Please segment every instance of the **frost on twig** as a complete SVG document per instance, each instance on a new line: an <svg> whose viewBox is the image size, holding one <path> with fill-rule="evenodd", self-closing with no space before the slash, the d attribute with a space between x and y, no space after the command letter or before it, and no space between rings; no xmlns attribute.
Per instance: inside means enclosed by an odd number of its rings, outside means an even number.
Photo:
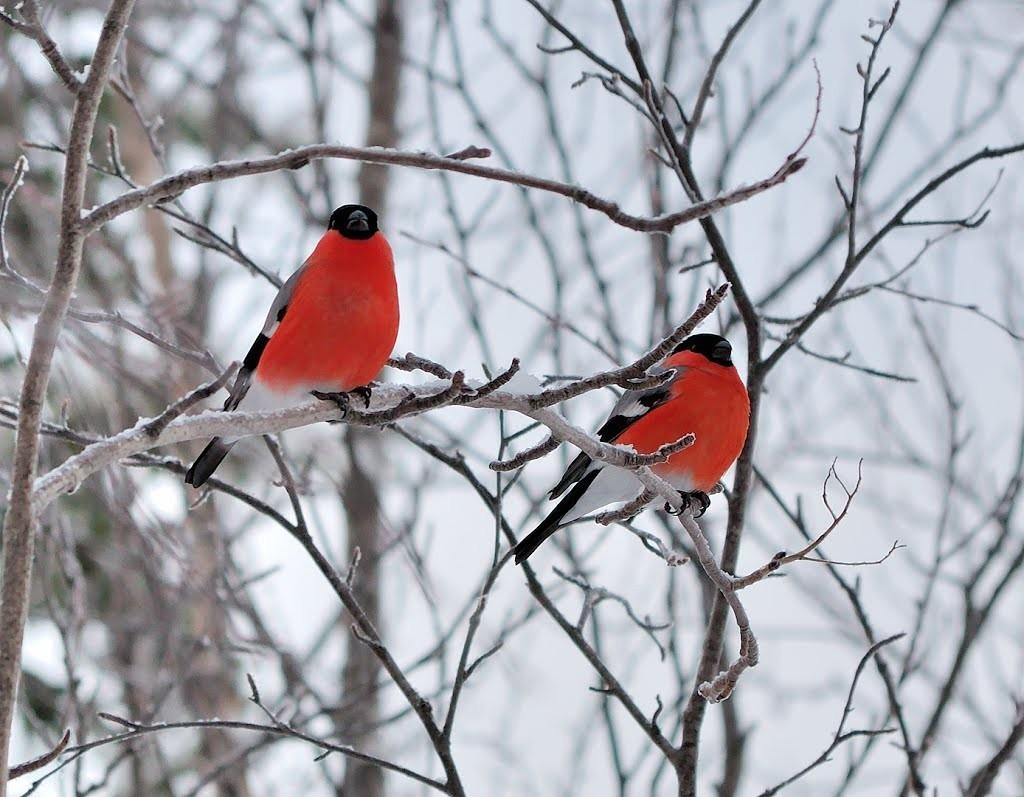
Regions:
<svg viewBox="0 0 1024 797"><path fill-rule="evenodd" d="M705 573L721 594L733 613L740 635L740 649L737 659L711 680L698 684L697 691L699 695L710 702L719 702L728 698L732 693L742 673L747 669L757 665L759 658L758 642L751 628L747 613L736 592L732 578L721 569L701 528L693 518L690 508L686 508L678 517L681 524L693 543L698 559ZM677 499L676 505L682 503Z"/></svg>
<svg viewBox="0 0 1024 797"><path fill-rule="evenodd" d="M239 366L239 362L233 362L217 378L199 386L171 405L158 416L147 423L144 428L147 434L152 438L157 438L169 423L199 402L211 396L221 389L231 378Z"/></svg>
<svg viewBox="0 0 1024 797"><path fill-rule="evenodd" d="M542 457L558 448L560 441L552 435L548 435L543 441L521 452L517 455L507 460L496 460L489 463L489 469L498 472L506 472L518 469L529 462Z"/></svg>
<svg viewBox="0 0 1024 797"><path fill-rule="evenodd" d="M655 494L645 487L635 498L616 509L599 513L594 519L598 524L605 525L630 520L638 514L650 503L654 500Z"/></svg>

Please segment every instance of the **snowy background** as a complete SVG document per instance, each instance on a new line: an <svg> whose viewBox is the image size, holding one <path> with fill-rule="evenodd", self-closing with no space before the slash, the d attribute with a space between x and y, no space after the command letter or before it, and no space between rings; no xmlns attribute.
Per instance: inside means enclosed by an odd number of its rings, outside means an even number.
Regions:
<svg viewBox="0 0 1024 797"><path fill-rule="evenodd" d="M1021 155L976 164L932 194L909 219L957 219L991 211L977 230L943 225L896 228L856 271L848 288L877 284L921 257L889 290L875 289L828 312L767 377L754 465L815 534L831 521L819 497L831 462L850 484L863 457L863 488L823 552L834 561L876 560L901 543L882 564L839 570L857 592L878 638L908 634L884 649L915 746L940 704L939 728L920 768L930 790L954 795L1005 740L1024 692L1023 527L1017 501L1024 434L1020 333L1024 327ZM301 713L314 736L345 738L316 696L342 704L339 676L352 637L337 600L298 544L251 508L220 494L204 505L220 579L200 580L188 495L174 473L118 467L58 504L45 521L23 660L42 698L23 702L11 761L36 756L71 726L79 743L117 729L96 719L97 710L130 716L129 684L144 705L171 683L155 719L265 718L244 700L250 672L268 703ZM396 354L412 351L478 378L518 357L530 375L586 375L632 361L668 330L655 309L653 239L559 197L462 175L392 168L382 227L395 250L403 319ZM720 71L691 155L706 196L769 176L802 141L815 115L815 60L822 80L821 114L801 173L716 217L746 288L764 316L767 354L844 268L845 234L828 235L844 217L836 176L848 187L856 126L870 19L889 16L887 3L766 2L742 29ZM405 2L399 147L445 154L472 144L493 149L489 164L578 184L638 215L651 215L652 173L659 171L666 210L689 204L671 172L651 157L652 128L631 105L580 74L599 70L578 52L545 53L566 43L527 2ZM161 115L165 165L137 180L220 159L259 156L321 140L358 145L365 140L373 13L370 3L315 3L312 39L298 3L141 3L129 28L128 61L146 115ZM467 682L452 742L468 795L676 794L675 776L625 711L600 693L593 669L531 597L519 569L499 572L473 650L504 644ZM859 241L863 242L929 179L978 150L1024 141L1024 5L997 0L905 1L875 67L892 70L869 108ZM757 795L811 763L832 741L857 664L869 646L848 598L822 564L801 562L742 594L761 645L761 664L745 674L727 708L709 705L701 739L698 794L711 794L722 779L727 741L746 739L737 794ZM384 641L439 714L446 702L470 608L491 565L496 518L462 478L388 430L373 469L383 504L381 591ZM648 716L664 700L661 728L675 743L703 639L710 592L697 564L670 570L624 528L581 524L572 531L572 557L551 543L530 560L555 603L575 621L583 595L552 571L578 572L628 600L638 615L672 627L655 632L668 656L611 600L600 605L587 635ZM152 225L183 226L165 216L128 213L90 241L77 301L145 320L228 363L244 354L276 289L232 260L172 234L160 263ZM272 274L284 277L310 252L332 207L356 199L357 162L329 161L305 169L197 187L179 203ZM69 323L50 386L48 418L106 436L158 411L205 375L186 379L161 350L112 328ZM33 42L5 32L0 155L8 172L22 141L62 143L68 104ZM283 436L284 447L305 481L304 508L320 547L344 570L346 521L339 495L349 465L340 427L320 425ZM908 771L899 733L846 742L787 794L899 795ZM24 272L44 282L52 263L60 155L30 148L31 169L8 223L12 256ZM487 469L505 435L527 426L522 417L451 407L405 423L415 434L465 458L488 489L510 482ZM316 748L289 739L265 745L244 758L249 794L336 794L346 764L339 755L315 763ZM119 764L98 792L190 794L211 763L192 764L197 730L149 735L135 750L145 776ZM680 4L667 84L689 109L712 55L747 3ZM224 620L219 650L228 689L209 710L179 694L188 647L168 652L159 639L188 640L190 604L213 583ZM668 327L681 322L720 275L714 263L683 271L710 256L701 227L690 223L669 237ZM441 774L435 755L399 691L384 687L376 754L433 776ZM804 542L760 481L751 494L738 573ZM611 3L570 0L554 4L556 16L602 57L634 76ZM575 451L566 446L527 467L503 501L504 516L520 536L541 517L543 495ZM289 514L273 460L259 440L238 445L223 476ZM103 18L99 10L81 3L49 10L44 21L73 64L88 57ZM0 344L2 394L16 399L34 315L7 295ZM862 672L846 729L893 727L885 687L873 663ZM120 747L99 748L41 785L36 794L70 795L104 778ZM627 3L649 63L665 63L671 2ZM62 633L61 550L78 558L85 583L81 629ZM559 408L574 424L595 429L615 399L606 391L587 394ZM728 335L746 375L746 339L730 298L704 328ZM111 91L98 130L117 123L125 152L142 128ZM1004 766L991 794L1024 795L1024 751ZM281 648L297 656L316 694L295 695L281 671ZM717 550L725 529L727 502L717 495L702 524ZM230 593L239 588L280 647L268 650ZM116 665L120 622L133 626L131 665ZM114 177L92 177L96 204L124 190ZM652 508L635 524L668 540L667 522ZM299 45L312 44L323 122ZM424 787L388 774L387 794L428 794ZM130 604L139 589L165 608L150 618ZM998 591L989 613L964 619L966 587L981 610ZM879 377L813 356L813 352L904 378ZM44 469L74 450L58 443L45 448ZM612 746L632 773L625 785L616 774ZM513 453L542 438L533 430L509 445ZM451 627L444 652L416 665ZM14 435L0 431L5 465ZM189 460L193 444L166 453ZM259 738L232 734L240 749ZM418 379L391 369L387 381ZM726 654L736 652L731 618ZM108 378L118 364L132 377Z"/></svg>

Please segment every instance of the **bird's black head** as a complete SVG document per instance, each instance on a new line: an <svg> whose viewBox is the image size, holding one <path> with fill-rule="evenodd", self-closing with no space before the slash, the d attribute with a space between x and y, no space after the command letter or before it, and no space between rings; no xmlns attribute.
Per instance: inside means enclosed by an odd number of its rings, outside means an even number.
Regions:
<svg viewBox="0 0 1024 797"><path fill-rule="evenodd" d="M377 214L369 208L361 205L349 204L337 208L332 214L329 222L328 229L337 231L346 238L357 240L365 240L371 238L378 230L378 223Z"/></svg>
<svg viewBox="0 0 1024 797"><path fill-rule="evenodd" d="M728 367L733 365L731 357L732 351L731 344L723 337L713 334L702 333L688 337L673 350L673 355L685 351L692 351L702 355L713 363Z"/></svg>

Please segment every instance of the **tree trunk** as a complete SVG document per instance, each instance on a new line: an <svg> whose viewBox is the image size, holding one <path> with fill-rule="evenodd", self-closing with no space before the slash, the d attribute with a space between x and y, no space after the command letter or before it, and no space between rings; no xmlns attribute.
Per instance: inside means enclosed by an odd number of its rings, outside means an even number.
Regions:
<svg viewBox="0 0 1024 797"><path fill-rule="evenodd" d="M382 528L377 463L383 459L382 441L378 432L353 427L348 430L347 443L350 465L343 496L347 522L350 558L358 547L362 555L354 586L356 596L371 621L381 631L379 554ZM371 146L396 147L399 139L397 116L401 70L401 0L378 0L375 21L373 66L367 91L369 108L366 144ZM352 636L343 672L342 699L364 694L363 699L354 700L339 719L349 744L360 750L373 753L380 700L375 688L380 666L374 653ZM339 794L363 797L384 797L383 771L377 767L350 759ZM388 167L362 164L358 177L360 201L384 216L388 177Z"/></svg>

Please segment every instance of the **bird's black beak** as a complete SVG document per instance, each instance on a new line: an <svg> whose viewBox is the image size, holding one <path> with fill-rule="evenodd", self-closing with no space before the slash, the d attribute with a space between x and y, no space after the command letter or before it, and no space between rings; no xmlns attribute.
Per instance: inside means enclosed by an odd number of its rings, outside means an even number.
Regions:
<svg viewBox="0 0 1024 797"><path fill-rule="evenodd" d="M350 213L345 225L346 230L352 232L369 232L370 227L368 217L363 211L355 210Z"/></svg>
<svg viewBox="0 0 1024 797"><path fill-rule="evenodd" d="M731 365L731 359L732 349L731 344L727 341L723 340L715 345L712 350L712 361L727 365Z"/></svg>

